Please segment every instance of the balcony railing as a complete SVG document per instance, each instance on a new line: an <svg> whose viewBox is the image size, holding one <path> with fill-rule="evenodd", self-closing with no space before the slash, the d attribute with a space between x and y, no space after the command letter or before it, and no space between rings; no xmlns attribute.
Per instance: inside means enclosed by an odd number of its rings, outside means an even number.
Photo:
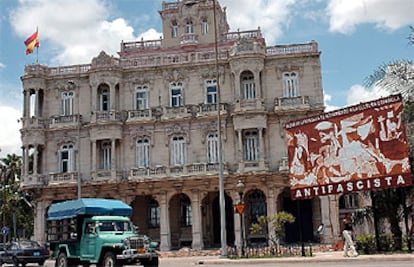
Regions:
<svg viewBox="0 0 414 267"><path fill-rule="evenodd" d="M188 45L197 44L198 42L198 35L193 33L185 33L187 34L183 34L180 38L180 43L183 47L183 45Z"/></svg>
<svg viewBox="0 0 414 267"><path fill-rule="evenodd" d="M113 121L118 122L122 121L122 113L119 111L94 111L92 115L92 121L90 122L115 122Z"/></svg>
<svg viewBox="0 0 414 267"><path fill-rule="evenodd" d="M276 112L296 111L301 110L306 110L310 108L310 105L309 96L298 96L296 97L280 97L275 99L274 110Z"/></svg>
<svg viewBox="0 0 414 267"><path fill-rule="evenodd" d="M52 128L67 126L70 125L68 126L76 125L81 122L81 120L82 116L79 114L74 114L72 115L61 115L53 116L50 118L50 122L49 127Z"/></svg>
<svg viewBox="0 0 414 267"><path fill-rule="evenodd" d="M53 184L58 184L77 183L78 181L78 176L77 172L66 172L64 173L55 173L49 174L48 184L50 185Z"/></svg>
<svg viewBox="0 0 414 267"><path fill-rule="evenodd" d="M142 38L141 41L127 42L122 42L121 45L121 52L125 52L137 50L149 50L160 49L162 44L161 39L157 40L150 40L144 41Z"/></svg>
<svg viewBox="0 0 414 267"><path fill-rule="evenodd" d="M132 110L128 111L128 121L139 121L148 120L152 119L152 110L150 109L144 109L142 110Z"/></svg>
<svg viewBox="0 0 414 267"><path fill-rule="evenodd" d="M217 115L218 108L218 104L214 103L202 103L204 104L199 104L197 107L197 115L198 117L203 116L213 116ZM227 114L227 104L223 103L221 103L220 106L220 114L222 115Z"/></svg>
<svg viewBox="0 0 414 267"><path fill-rule="evenodd" d="M257 39L262 38L261 31L262 30L258 29L256 30L243 31L231 32L227 33L224 38L227 41L237 41L243 39L247 39L245 40L252 39Z"/></svg>
<svg viewBox="0 0 414 267"><path fill-rule="evenodd" d="M264 103L263 99L259 98L254 98L256 99L238 99L235 104L234 109L235 112L256 111L264 111L265 109Z"/></svg>
<svg viewBox="0 0 414 267"><path fill-rule="evenodd" d="M159 165L161 166L142 167L134 168L130 169L129 176L128 180L136 180L156 178L160 178L176 176L206 175L218 175L218 163L194 163L192 164L171 166L167 166ZM227 166L225 163L223 169L226 174L227 172Z"/></svg>
<svg viewBox="0 0 414 267"><path fill-rule="evenodd" d="M268 47L266 49L266 54L269 55L285 55L290 54L311 53L318 53L318 46L316 42L312 42L310 43L300 44L284 45L280 45Z"/></svg>

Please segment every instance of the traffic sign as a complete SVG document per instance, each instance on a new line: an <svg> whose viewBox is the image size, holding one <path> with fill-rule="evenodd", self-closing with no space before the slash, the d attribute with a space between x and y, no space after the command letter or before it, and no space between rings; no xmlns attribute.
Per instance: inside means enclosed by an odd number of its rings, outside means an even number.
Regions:
<svg viewBox="0 0 414 267"><path fill-rule="evenodd" d="M245 207L246 205L242 203L238 203L240 204L235 204L235 208L238 214L242 215L245 209Z"/></svg>
<svg viewBox="0 0 414 267"><path fill-rule="evenodd" d="M9 232L9 228L5 226L2 228L2 234L6 236L7 236Z"/></svg>

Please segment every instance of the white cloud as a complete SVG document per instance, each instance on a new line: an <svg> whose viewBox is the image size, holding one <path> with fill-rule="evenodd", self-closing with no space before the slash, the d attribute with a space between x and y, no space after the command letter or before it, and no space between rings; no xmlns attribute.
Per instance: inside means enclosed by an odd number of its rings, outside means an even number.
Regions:
<svg viewBox="0 0 414 267"><path fill-rule="evenodd" d="M358 85L353 85L349 90L347 94L347 97L346 101L347 105L352 105L357 104L361 102L365 102L369 101L390 95L391 94L387 91L378 87L374 87L371 89L365 87L357 84Z"/></svg>
<svg viewBox="0 0 414 267"><path fill-rule="evenodd" d="M324 93L324 98L325 112L328 112L334 110L341 108L340 107L331 105L328 103L332 100L332 96L328 94Z"/></svg>
<svg viewBox="0 0 414 267"><path fill-rule="evenodd" d="M254 30L260 27L268 45L273 45L278 37L280 37L283 33L281 29L289 23L289 19L291 15L291 10L297 0L257 0L253 1L249 0L220 0L220 5L228 7L227 12L228 21L230 26L236 26L241 30ZM237 31L237 29L230 28L231 31Z"/></svg>
<svg viewBox="0 0 414 267"><path fill-rule="evenodd" d="M13 107L5 106L0 106L0 120L2 124L2 129L0 132L0 157L2 158L9 154L16 154L21 155L21 142L19 129L22 127L18 121L21 117L21 112Z"/></svg>
<svg viewBox="0 0 414 267"><path fill-rule="evenodd" d="M6 65L0 62L0 69L4 69L6 66Z"/></svg>
<svg viewBox="0 0 414 267"><path fill-rule="evenodd" d="M129 41L137 39L134 35L134 30L125 19L119 18L112 20L107 20L111 11L104 1L95 0L81 1L56 0L52 1L44 0L32 1L20 0L19 5L10 15L11 24L18 35L24 38L27 37L36 30L36 24L39 30L40 49L53 54L51 61L52 64L66 65L88 63L103 50L110 54L115 55L120 49L120 44L121 40ZM47 42L51 46L43 48L41 45Z"/></svg>
<svg viewBox="0 0 414 267"><path fill-rule="evenodd" d="M414 23L414 18L413 14L414 10L414 1L410 0L334 0L330 0L327 7L327 12L330 19L330 32L350 33L354 31L357 25L367 23L373 23L379 28L389 30L394 30L404 26L409 25Z"/></svg>

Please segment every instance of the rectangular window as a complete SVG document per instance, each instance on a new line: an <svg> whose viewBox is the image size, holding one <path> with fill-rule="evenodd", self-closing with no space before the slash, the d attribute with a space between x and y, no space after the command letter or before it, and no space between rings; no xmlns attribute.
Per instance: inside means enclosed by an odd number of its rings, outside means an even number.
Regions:
<svg viewBox="0 0 414 267"><path fill-rule="evenodd" d="M74 171L74 149L72 144L65 144L60 148L59 155L59 172L63 173L72 172Z"/></svg>
<svg viewBox="0 0 414 267"><path fill-rule="evenodd" d="M73 115L73 111L74 93L72 92L63 92L61 96L61 115L64 116Z"/></svg>
<svg viewBox="0 0 414 267"><path fill-rule="evenodd" d="M202 35L206 35L208 32L208 22L205 18L203 21L202 19L201 26L201 31Z"/></svg>
<svg viewBox="0 0 414 267"><path fill-rule="evenodd" d="M185 138L182 136L174 136L171 141L171 165L182 165L186 163L186 149Z"/></svg>
<svg viewBox="0 0 414 267"><path fill-rule="evenodd" d="M218 142L218 137L217 133L212 133L208 135L207 140L207 157L208 163L218 163L218 149L219 151Z"/></svg>
<svg viewBox="0 0 414 267"><path fill-rule="evenodd" d="M144 138L144 139L137 140L136 147L136 152L137 166L140 167L147 167L151 164L149 164L150 152L150 144L148 139Z"/></svg>
<svg viewBox="0 0 414 267"><path fill-rule="evenodd" d="M104 91L103 89L100 95L100 105L101 111L109 111L110 99L109 94L109 90L105 89Z"/></svg>
<svg viewBox="0 0 414 267"><path fill-rule="evenodd" d="M135 106L136 104L136 110L143 110L148 109L148 87L146 86L138 86L136 89L136 101Z"/></svg>
<svg viewBox="0 0 414 267"><path fill-rule="evenodd" d="M185 33L188 34L194 33L194 29L193 24L191 21L188 21L185 26Z"/></svg>
<svg viewBox="0 0 414 267"><path fill-rule="evenodd" d="M243 146L244 160L249 161L257 161L259 158L259 150L258 135L257 131L253 130L247 130L249 131L244 131L243 136Z"/></svg>
<svg viewBox="0 0 414 267"><path fill-rule="evenodd" d="M172 38L176 38L178 35L178 25L175 23L174 22L171 28L171 36Z"/></svg>
<svg viewBox="0 0 414 267"><path fill-rule="evenodd" d="M105 170L110 170L111 168L111 143L109 142L104 142L102 145L102 169Z"/></svg>
<svg viewBox="0 0 414 267"><path fill-rule="evenodd" d="M149 208L149 224L151 228L158 228L160 225L160 207L158 206L153 206Z"/></svg>
<svg viewBox="0 0 414 267"><path fill-rule="evenodd" d="M192 224L192 210L191 203L187 202L182 202L181 205L181 225L185 227L191 226Z"/></svg>
<svg viewBox="0 0 414 267"><path fill-rule="evenodd" d="M214 78L213 80L206 80L206 90L207 94L206 99L208 104L213 104L217 103L217 82Z"/></svg>
<svg viewBox="0 0 414 267"><path fill-rule="evenodd" d="M183 86L181 82L174 82L170 84L171 94L171 107L176 107L183 106Z"/></svg>

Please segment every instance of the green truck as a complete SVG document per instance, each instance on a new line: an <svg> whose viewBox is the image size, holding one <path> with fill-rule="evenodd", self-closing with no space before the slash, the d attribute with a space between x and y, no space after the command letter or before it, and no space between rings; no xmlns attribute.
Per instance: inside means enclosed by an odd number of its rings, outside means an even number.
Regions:
<svg viewBox="0 0 414 267"><path fill-rule="evenodd" d="M132 214L132 208L120 200L92 198L81 198L76 200L70 200L53 204L49 207L47 221L47 241L52 254L52 258L56 260L55 267L84 266L88 266L92 264L105 267L120 266L140 263L145 267L158 267L157 242L151 242L147 236L138 233L137 228L132 223L129 218Z"/></svg>

